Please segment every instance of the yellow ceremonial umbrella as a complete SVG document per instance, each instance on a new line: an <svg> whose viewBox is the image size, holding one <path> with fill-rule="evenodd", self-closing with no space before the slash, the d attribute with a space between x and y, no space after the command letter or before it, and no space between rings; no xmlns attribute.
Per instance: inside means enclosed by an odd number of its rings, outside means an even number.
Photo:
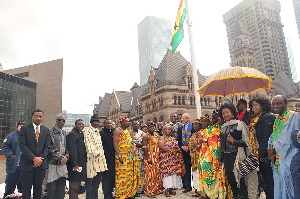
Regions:
<svg viewBox="0 0 300 199"><path fill-rule="evenodd" d="M197 91L204 96L219 96L224 97L232 95L234 96L237 94L249 94L258 90L265 89L271 89L270 84L272 79L256 69L252 68L235 66L237 67L232 67L220 70L220 71L215 73L208 77L201 87ZM235 103L235 96L234 101Z"/></svg>

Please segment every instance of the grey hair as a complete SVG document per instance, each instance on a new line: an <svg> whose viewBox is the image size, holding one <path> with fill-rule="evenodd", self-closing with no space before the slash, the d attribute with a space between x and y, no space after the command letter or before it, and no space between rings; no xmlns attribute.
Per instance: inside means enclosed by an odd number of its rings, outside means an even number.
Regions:
<svg viewBox="0 0 300 199"><path fill-rule="evenodd" d="M57 118L63 117L63 118L67 119L67 118L64 112L60 113L57 115Z"/></svg>

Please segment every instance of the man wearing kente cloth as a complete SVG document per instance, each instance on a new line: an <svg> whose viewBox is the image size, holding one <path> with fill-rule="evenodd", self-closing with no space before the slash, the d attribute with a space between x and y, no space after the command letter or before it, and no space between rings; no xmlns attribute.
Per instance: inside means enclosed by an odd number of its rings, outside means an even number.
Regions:
<svg viewBox="0 0 300 199"><path fill-rule="evenodd" d="M116 128L113 137L114 148L116 153L115 158L116 167L115 168L116 175L115 196L117 198L123 199L128 198L133 198L141 186L141 182L138 181L141 180L139 168L139 163L136 149L133 137L127 129L130 125L130 123L127 117L119 118L120 126L122 127Z"/></svg>
<svg viewBox="0 0 300 199"><path fill-rule="evenodd" d="M291 174L291 161L293 157L298 151L299 149L294 146L291 139L291 133L298 129L300 125L300 116L296 112L292 111L287 108L288 104L286 96L278 95L273 98L272 102L272 106L274 113L278 115L275 120L273 128L273 133L269 140L269 146L268 155L271 160L273 169L274 187L274 199L294 199L293 177Z"/></svg>

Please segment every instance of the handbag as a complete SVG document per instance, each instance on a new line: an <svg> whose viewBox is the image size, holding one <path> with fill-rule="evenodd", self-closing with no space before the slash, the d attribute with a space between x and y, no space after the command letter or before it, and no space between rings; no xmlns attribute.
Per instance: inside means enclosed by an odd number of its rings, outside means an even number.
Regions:
<svg viewBox="0 0 300 199"><path fill-rule="evenodd" d="M247 158L239 162L238 163L238 167L237 167L239 174L243 177L247 175L257 168L259 165L259 161L255 156L255 155L251 153L250 155L246 157Z"/></svg>

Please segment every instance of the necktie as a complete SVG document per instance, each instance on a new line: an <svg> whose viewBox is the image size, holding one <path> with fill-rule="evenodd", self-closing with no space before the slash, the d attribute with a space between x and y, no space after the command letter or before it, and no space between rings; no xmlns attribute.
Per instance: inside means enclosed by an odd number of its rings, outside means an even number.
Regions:
<svg viewBox="0 0 300 199"><path fill-rule="evenodd" d="M40 128L36 127L36 137L38 143L39 135L39 129Z"/></svg>

